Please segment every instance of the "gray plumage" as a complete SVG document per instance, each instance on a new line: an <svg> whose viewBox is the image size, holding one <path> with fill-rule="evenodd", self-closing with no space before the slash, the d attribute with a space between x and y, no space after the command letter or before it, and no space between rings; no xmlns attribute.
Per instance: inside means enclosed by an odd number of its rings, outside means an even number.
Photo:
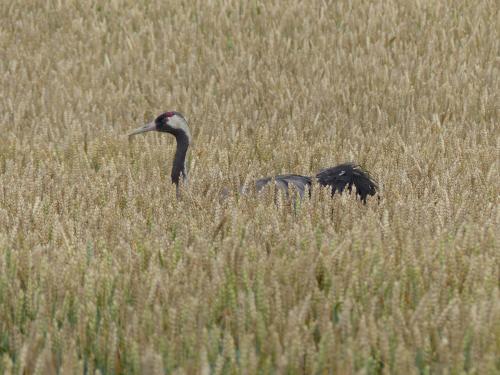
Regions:
<svg viewBox="0 0 500 375"><path fill-rule="evenodd" d="M275 183L278 188L288 193L290 185L294 186L298 192L301 198L302 198L307 188L311 188L311 178L305 176L290 174L285 175L278 175L274 177ZM267 184L274 179L270 177L260 179L255 182L255 187L257 192L260 192Z"/></svg>

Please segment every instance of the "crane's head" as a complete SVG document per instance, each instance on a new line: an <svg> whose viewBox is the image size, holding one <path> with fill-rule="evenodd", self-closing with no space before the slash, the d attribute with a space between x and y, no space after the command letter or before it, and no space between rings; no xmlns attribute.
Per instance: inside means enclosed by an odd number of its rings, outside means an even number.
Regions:
<svg viewBox="0 0 500 375"><path fill-rule="evenodd" d="M174 111L169 111L161 114L153 121L129 133L129 136L131 136L150 131L154 131L170 133L176 137L180 136L185 135L190 142L191 138L189 128L186 120L181 113Z"/></svg>

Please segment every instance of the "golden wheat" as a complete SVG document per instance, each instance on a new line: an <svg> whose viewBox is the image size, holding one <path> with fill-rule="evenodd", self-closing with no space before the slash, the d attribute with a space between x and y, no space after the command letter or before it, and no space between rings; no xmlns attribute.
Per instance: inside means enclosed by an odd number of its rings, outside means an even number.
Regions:
<svg viewBox="0 0 500 375"><path fill-rule="evenodd" d="M0 373L38 373L193 373L478 374L500 373L500 302L499 199L500 7L496 1L298 1L108 1L2 1L0 15ZM381 184L381 201L372 198L365 207L348 194L331 199L322 191L298 204L269 193L219 200L223 185L236 186L252 179L285 172L308 174L350 159L364 165ZM195 144L189 155L190 184L179 201L168 178L175 143L168 135L151 135L129 142L125 133L165 110L180 110L189 120Z"/></svg>

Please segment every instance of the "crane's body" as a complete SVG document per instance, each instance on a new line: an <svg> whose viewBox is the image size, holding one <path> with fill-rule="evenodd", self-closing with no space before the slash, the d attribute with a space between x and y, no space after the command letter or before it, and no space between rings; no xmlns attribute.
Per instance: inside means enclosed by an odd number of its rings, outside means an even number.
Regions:
<svg viewBox="0 0 500 375"><path fill-rule="evenodd" d="M331 188L332 196L337 192L340 194L346 190L351 193L353 185L356 189L356 194L360 197L361 201L365 203L368 196L376 194L377 188L377 183L361 167L353 163L344 163L334 167L323 169L313 177L292 174L278 175L273 178L269 177L260 179L255 182L256 191L259 192L274 179L276 186L287 193L291 184L296 189L302 199L306 191L311 191L314 178L320 186Z"/></svg>
<svg viewBox="0 0 500 375"><path fill-rule="evenodd" d="M278 188L288 193L290 185L294 187L302 198L307 190L311 192L312 184L314 179L322 186L331 188L332 196L337 192L340 194L346 190L350 193L354 185L357 194L364 204L368 196L372 196L376 194L378 187L376 182L370 177L369 173L364 170L358 165L354 163L344 163L334 167L323 169L313 177L292 174L278 175L274 177L268 177L257 180L254 184L255 189L258 193L273 180ZM166 112L157 117L154 121L147 124L129 134L134 135L145 132L152 131L166 132L172 134L176 139L177 145L172 167L171 176L172 183L176 185L177 196L179 193L179 185L181 178L185 181L187 180L187 170L185 164L185 160L188 149L191 142L191 136L187 122L183 115L175 111L173 112ZM242 188L240 192L244 192Z"/></svg>

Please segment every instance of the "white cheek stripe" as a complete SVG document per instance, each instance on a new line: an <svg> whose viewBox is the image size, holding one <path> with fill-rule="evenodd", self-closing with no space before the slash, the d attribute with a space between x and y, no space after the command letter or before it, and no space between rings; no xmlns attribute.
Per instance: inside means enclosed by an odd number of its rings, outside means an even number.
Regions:
<svg viewBox="0 0 500 375"><path fill-rule="evenodd" d="M172 128L176 129L180 129L184 131L185 132L187 136L189 141L191 141L191 136L189 128L186 121L176 115L169 120L169 124Z"/></svg>

